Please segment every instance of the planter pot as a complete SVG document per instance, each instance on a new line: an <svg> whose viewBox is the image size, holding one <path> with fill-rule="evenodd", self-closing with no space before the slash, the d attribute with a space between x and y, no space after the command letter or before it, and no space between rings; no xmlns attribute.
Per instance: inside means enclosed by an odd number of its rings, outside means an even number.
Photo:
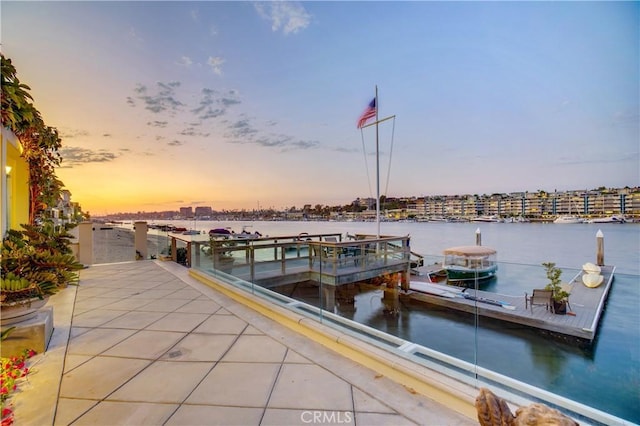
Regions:
<svg viewBox="0 0 640 426"><path fill-rule="evenodd" d="M214 268L222 272L231 274L232 270L233 270L234 258L228 257L219 257L214 263Z"/></svg>
<svg viewBox="0 0 640 426"><path fill-rule="evenodd" d="M567 310L567 305L566 301L562 301L558 302L557 301L553 301L553 303L554 313L560 315L565 315Z"/></svg>
<svg viewBox="0 0 640 426"><path fill-rule="evenodd" d="M37 298L32 298L10 304L0 306L1 320L0 322L2 326L18 323L30 319L36 316L39 309L43 307L47 303L48 297L42 299L35 297Z"/></svg>

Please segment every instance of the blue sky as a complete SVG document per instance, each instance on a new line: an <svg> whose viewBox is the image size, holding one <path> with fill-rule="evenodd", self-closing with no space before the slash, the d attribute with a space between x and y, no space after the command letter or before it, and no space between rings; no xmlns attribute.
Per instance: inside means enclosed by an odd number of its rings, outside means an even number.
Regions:
<svg viewBox="0 0 640 426"><path fill-rule="evenodd" d="M356 121L379 87L379 117L397 116L380 125L381 193L390 196L462 194L632 186L640 185L639 76L640 5L635 2L20 2L2 1L2 51L16 66L20 80L28 84L46 123L61 130L64 161L58 175L84 209L95 215L117 211L166 210L203 204L218 209L286 207L314 204L338 205L375 194L375 129L357 130Z"/></svg>

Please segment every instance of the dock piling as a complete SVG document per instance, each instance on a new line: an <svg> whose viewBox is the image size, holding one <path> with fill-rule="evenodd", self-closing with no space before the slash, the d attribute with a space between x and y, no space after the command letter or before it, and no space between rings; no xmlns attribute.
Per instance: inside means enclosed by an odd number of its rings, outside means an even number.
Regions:
<svg viewBox="0 0 640 426"><path fill-rule="evenodd" d="M475 232L476 236L476 244L477 246L481 246L481 233L480 228L477 228Z"/></svg>
<svg viewBox="0 0 640 426"><path fill-rule="evenodd" d="M596 235L597 245L596 264L599 266L604 266L604 238L603 234L601 230L598 230L597 234Z"/></svg>

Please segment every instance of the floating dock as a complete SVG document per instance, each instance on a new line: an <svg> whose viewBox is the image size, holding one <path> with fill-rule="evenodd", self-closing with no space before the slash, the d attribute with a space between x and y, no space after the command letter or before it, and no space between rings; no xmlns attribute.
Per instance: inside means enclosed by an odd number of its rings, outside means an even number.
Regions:
<svg viewBox="0 0 640 426"><path fill-rule="evenodd" d="M525 295L517 296L510 296L472 289L462 289L453 286L451 291L442 290L446 285L437 284L433 286L433 291L420 291L410 290L407 294L411 299L422 302L447 308L518 324L529 327L585 340L591 343L595 339L598 327L613 280L615 266L601 266L601 273L604 278L602 284L595 288L586 287L582 281L583 270L577 274L569 283L571 287L568 306L566 315L556 314L549 310L543 305L525 306ZM429 283L420 283L421 286Z"/></svg>

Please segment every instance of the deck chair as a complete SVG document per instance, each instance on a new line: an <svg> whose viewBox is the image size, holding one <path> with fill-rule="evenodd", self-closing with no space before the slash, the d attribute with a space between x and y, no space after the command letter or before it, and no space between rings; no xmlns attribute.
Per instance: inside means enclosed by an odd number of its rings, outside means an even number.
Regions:
<svg viewBox="0 0 640 426"><path fill-rule="evenodd" d="M309 247L312 249L311 264L312 268L314 264L316 259L318 259L322 262L326 262L326 253L321 247L311 246Z"/></svg>
<svg viewBox="0 0 640 426"><path fill-rule="evenodd" d="M543 289L534 289L532 295L530 296L525 292L525 310L529 305L532 313L533 313L533 305L545 305L547 311L550 307L553 311L552 298L552 291Z"/></svg>
<svg viewBox="0 0 640 426"><path fill-rule="evenodd" d="M335 251L331 248L323 247L319 247L314 245L312 248L313 255L312 257L311 266L313 267L316 258L319 258L322 265L324 266L328 263L333 263L337 260L338 262L340 259L339 254L337 257L334 255Z"/></svg>
<svg viewBox="0 0 640 426"><path fill-rule="evenodd" d="M343 264L343 258L346 257L346 249L343 247L337 247L335 248L328 248L326 249L328 258L329 257L334 257L334 253L337 257L339 262ZM338 243L339 242L337 238L335 237L326 237L324 238L326 242L334 243Z"/></svg>

